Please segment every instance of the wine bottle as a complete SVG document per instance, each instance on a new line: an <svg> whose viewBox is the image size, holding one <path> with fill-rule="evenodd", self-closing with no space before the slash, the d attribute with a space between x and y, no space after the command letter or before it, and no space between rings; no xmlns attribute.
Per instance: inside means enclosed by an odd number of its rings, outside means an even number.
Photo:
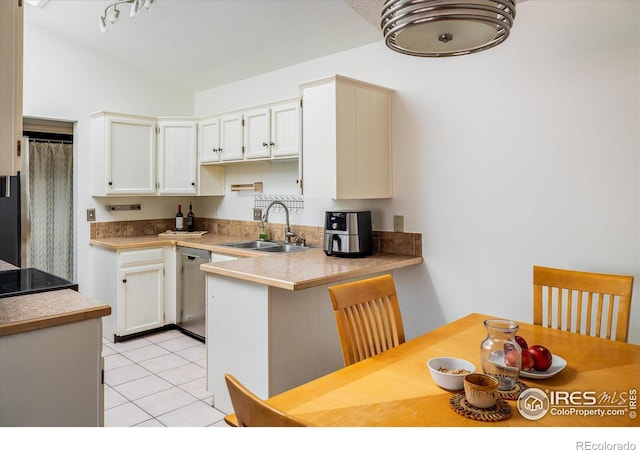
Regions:
<svg viewBox="0 0 640 450"><path fill-rule="evenodd" d="M194 231L195 221L195 216L193 212L192 205L190 201L189 207L189 211L187 215L187 230L188 232L192 232Z"/></svg>
<svg viewBox="0 0 640 450"><path fill-rule="evenodd" d="M181 210L181 206L179 203L178 207L178 211L176 215L176 224L175 222L176 227L176 231L183 231L184 229L184 221L183 214Z"/></svg>

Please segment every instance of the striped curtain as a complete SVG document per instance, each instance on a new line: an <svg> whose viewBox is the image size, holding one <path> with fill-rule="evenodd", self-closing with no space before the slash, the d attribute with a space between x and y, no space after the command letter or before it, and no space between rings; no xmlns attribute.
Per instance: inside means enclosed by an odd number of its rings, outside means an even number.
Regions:
<svg viewBox="0 0 640 450"><path fill-rule="evenodd" d="M73 237L74 233L73 220L73 144L64 143L29 141L29 180L31 233L28 257L29 265L69 280L73 280Z"/></svg>

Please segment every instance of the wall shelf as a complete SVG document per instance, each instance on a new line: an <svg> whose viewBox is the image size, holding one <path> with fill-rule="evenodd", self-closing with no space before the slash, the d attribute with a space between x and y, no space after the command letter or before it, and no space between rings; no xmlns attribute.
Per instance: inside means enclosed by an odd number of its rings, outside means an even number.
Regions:
<svg viewBox="0 0 640 450"><path fill-rule="evenodd" d="M231 190L232 192L237 191L249 190L258 192L262 192L263 188L263 183L261 182L256 182L252 183L247 183L231 184Z"/></svg>

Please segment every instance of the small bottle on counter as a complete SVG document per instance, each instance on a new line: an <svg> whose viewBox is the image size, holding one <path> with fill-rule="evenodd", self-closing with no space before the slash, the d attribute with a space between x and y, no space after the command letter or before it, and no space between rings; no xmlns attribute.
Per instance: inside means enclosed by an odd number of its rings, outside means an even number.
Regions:
<svg viewBox="0 0 640 450"><path fill-rule="evenodd" d="M261 220L259 228L259 239L262 240L268 240L268 236L266 230L264 222L264 220Z"/></svg>
<svg viewBox="0 0 640 450"><path fill-rule="evenodd" d="M176 215L175 224L176 231L183 231L184 229L184 219L183 214L181 210L181 204L179 204L178 207L178 211Z"/></svg>
<svg viewBox="0 0 640 450"><path fill-rule="evenodd" d="M195 221L195 216L193 212L192 204L190 201L189 207L189 211L187 215L187 230L188 232L192 232L194 231Z"/></svg>

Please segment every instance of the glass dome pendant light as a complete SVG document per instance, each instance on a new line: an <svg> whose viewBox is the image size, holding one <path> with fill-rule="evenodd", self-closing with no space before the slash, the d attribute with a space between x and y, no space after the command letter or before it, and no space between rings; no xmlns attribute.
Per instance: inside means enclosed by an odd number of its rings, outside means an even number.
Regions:
<svg viewBox="0 0 640 450"><path fill-rule="evenodd" d="M493 47L505 41L508 37L516 15L515 0L385 0L381 16L381 26L386 44L390 49L407 55L429 57L456 56L479 52Z"/></svg>

